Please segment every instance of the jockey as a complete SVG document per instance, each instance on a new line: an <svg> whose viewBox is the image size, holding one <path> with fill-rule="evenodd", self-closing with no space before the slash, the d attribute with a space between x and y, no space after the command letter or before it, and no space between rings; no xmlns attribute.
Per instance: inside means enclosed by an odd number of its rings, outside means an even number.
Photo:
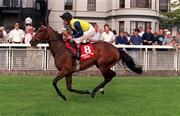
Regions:
<svg viewBox="0 0 180 116"><path fill-rule="evenodd" d="M76 42L77 46L77 70L79 70L80 53L80 48L79 50L80 44L81 43L92 37L93 37L94 33L95 35L95 30L91 24L83 20L73 18L71 14L72 13L66 12L61 16L59 16L63 19L65 27L67 28L70 27L72 29L73 33L73 35L70 35L66 38L68 39L72 39Z"/></svg>

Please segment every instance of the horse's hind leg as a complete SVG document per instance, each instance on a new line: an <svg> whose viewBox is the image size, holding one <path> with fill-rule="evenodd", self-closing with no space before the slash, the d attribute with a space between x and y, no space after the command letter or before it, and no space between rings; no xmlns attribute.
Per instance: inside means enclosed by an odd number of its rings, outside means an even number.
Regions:
<svg viewBox="0 0 180 116"><path fill-rule="evenodd" d="M91 93L87 90L83 91L84 90L77 90L72 88L72 74L69 75L65 77L66 81L67 89L71 92L73 92L79 94L89 94Z"/></svg>
<svg viewBox="0 0 180 116"><path fill-rule="evenodd" d="M93 99L96 93L99 89L103 89L106 84L109 83L116 74L115 72L110 69L101 68L103 69L100 68L102 74L104 78L104 81L98 85L98 86L94 88L91 94L91 96Z"/></svg>

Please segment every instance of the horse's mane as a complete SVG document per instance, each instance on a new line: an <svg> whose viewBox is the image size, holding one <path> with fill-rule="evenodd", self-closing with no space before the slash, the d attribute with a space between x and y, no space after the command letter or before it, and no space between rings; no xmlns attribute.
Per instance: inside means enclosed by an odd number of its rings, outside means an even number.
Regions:
<svg viewBox="0 0 180 116"><path fill-rule="evenodd" d="M63 35L58 32L54 30L53 30L55 34L55 35L59 40L63 41Z"/></svg>
<svg viewBox="0 0 180 116"><path fill-rule="evenodd" d="M55 35L58 39L59 40L63 42L63 35L59 33L59 32L54 30L50 25L49 28L51 30L52 30Z"/></svg>

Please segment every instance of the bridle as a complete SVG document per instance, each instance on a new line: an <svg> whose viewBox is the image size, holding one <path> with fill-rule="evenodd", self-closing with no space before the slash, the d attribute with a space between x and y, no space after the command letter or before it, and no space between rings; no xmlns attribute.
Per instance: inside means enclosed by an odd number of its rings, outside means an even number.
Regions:
<svg viewBox="0 0 180 116"><path fill-rule="evenodd" d="M45 33L48 33L48 37L49 36L48 29L48 27L43 25L40 26L45 29ZM62 41L59 39L54 39L50 40L45 40L50 43L51 42Z"/></svg>

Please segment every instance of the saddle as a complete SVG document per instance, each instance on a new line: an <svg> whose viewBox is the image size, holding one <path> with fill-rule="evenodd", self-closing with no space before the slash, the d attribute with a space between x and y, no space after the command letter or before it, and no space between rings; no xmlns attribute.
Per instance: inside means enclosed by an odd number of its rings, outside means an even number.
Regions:
<svg viewBox="0 0 180 116"><path fill-rule="evenodd" d="M89 42L87 43L81 43L80 46L80 61L89 59L90 58L94 57L94 50L93 45ZM73 41L69 40L71 41L65 41L66 47L70 50L72 58L77 58L77 44Z"/></svg>
<svg viewBox="0 0 180 116"><path fill-rule="evenodd" d="M67 48L70 50L71 54L72 57L76 57L77 55L77 44L73 41L68 40L67 42L67 40L65 41L66 47Z"/></svg>
<svg viewBox="0 0 180 116"><path fill-rule="evenodd" d="M87 43L81 43L80 46L80 61L84 60L88 60L90 58L94 57L94 50L93 45L89 42L85 42ZM66 37L64 40L67 48L70 50L71 55L73 59L73 62L75 62L77 57L77 48L78 50L77 45L75 42L76 41L71 40L67 40ZM64 33L65 36L67 36L67 33Z"/></svg>

